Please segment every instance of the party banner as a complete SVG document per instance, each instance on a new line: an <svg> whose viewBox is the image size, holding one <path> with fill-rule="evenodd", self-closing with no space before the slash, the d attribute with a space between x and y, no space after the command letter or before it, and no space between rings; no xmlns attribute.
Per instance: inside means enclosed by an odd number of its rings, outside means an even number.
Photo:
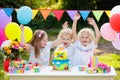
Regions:
<svg viewBox="0 0 120 80"><path fill-rule="evenodd" d="M38 12L38 10L32 10L33 16L32 14L32 19L34 19L34 18Z"/></svg>
<svg viewBox="0 0 120 80"><path fill-rule="evenodd" d="M90 12L92 12L95 17L97 21L99 21L104 11L104 10L90 10L92 11L88 10L66 10L66 11L68 15L71 19L72 21L74 18L74 16L77 11L79 11L80 14L84 21L86 20L89 15ZM65 10L53 10L53 12L58 21L60 20L63 15L63 12L64 14ZM17 13L18 9L16 8L2 8L2 9L0 8L1 11L3 9L4 10L6 14L5 15L9 16L7 17L11 16L11 15L14 9ZM43 10L45 9L40 9L40 11L44 19L45 20L46 20L51 11L51 9ZM37 14L39 9L34 9L36 10L32 9L32 14L33 12L32 19L34 19ZM107 15L109 19L110 17L110 10L105 10L106 15Z"/></svg>
<svg viewBox="0 0 120 80"><path fill-rule="evenodd" d="M45 10L40 10L41 13L44 19L45 20L46 20L51 11L52 10L49 9Z"/></svg>
<svg viewBox="0 0 120 80"><path fill-rule="evenodd" d="M85 21L88 16L90 12L90 10L86 10L84 11L80 10L79 12L84 20Z"/></svg>
<svg viewBox="0 0 120 80"><path fill-rule="evenodd" d="M4 10L8 17L10 17L13 11L13 8L3 8L3 10Z"/></svg>
<svg viewBox="0 0 120 80"><path fill-rule="evenodd" d="M58 21L60 20L64 12L64 10L54 10L53 12Z"/></svg>
<svg viewBox="0 0 120 80"><path fill-rule="evenodd" d="M74 16L77 12L77 10L68 10L66 11L72 20L74 19Z"/></svg>
<svg viewBox="0 0 120 80"><path fill-rule="evenodd" d="M102 10L103 11L99 10L93 10L92 12L98 22L99 22L100 19L104 11Z"/></svg>
<svg viewBox="0 0 120 80"><path fill-rule="evenodd" d="M110 10L105 10L105 12L108 17L109 19L110 17Z"/></svg>

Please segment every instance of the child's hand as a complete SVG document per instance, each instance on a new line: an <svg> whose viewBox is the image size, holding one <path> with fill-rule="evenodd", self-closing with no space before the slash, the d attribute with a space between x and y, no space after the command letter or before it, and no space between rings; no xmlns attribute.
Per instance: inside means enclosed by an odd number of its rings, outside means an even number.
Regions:
<svg viewBox="0 0 120 80"><path fill-rule="evenodd" d="M21 30L23 33L24 29L24 26L22 25L20 25Z"/></svg>
<svg viewBox="0 0 120 80"><path fill-rule="evenodd" d="M94 19L92 18L88 18L87 20L89 24L93 26L97 24L96 23Z"/></svg>
<svg viewBox="0 0 120 80"><path fill-rule="evenodd" d="M77 12L74 17L74 20L79 20L81 16L79 16L81 15Z"/></svg>
<svg viewBox="0 0 120 80"><path fill-rule="evenodd" d="M66 22L65 20L64 24L62 24L63 29L67 29L69 25L67 20Z"/></svg>

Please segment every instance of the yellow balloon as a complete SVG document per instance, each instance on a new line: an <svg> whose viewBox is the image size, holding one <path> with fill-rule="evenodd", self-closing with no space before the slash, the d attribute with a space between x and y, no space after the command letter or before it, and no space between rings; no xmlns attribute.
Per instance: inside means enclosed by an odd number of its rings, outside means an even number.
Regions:
<svg viewBox="0 0 120 80"><path fill-rule="evenodd" d="M21 35L21 30L18 24L14 22L10 22L10 24L9 22L5 28L5 32L6 36L9 40L12 40L19 39Z"/></svg>
<svg viewBox="0 0 120 80"><path fill-rule="evenodd" d="M25 25L24 29L25 41L26 43L30 41L32 39L33 33L30 27L26 26Z"/></svg>

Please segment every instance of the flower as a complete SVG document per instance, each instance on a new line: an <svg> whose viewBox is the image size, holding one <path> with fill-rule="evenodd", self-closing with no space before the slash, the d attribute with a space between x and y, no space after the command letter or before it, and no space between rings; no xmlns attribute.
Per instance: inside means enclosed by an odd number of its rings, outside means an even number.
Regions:
<svg viewBox="0 0 120 80"><path fill-rule="evenodd" d="M25 51L26 47L26 45L20 44L21 43L16 40L13 41L9 44L11 45L5 46L3 47L2 50L4 54L4 55L7 59L14 60L21 57L19 56Z"/></svg>
<svg viewBox="0 0 120 80"><path fill-rule="evenodd" d="M97 66L98 68L107 69L109 66L108 65L103 63L99 63Z"/></svg>

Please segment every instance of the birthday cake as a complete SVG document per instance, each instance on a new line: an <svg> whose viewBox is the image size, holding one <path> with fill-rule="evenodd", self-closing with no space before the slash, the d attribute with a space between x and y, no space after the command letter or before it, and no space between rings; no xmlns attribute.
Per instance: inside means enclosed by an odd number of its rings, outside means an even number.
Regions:
<svg viewBox="0 0 120 80"><path fill-rule="evenodd" d="M54 53L54 57L52 61L53 70L69 70L69 61L67 52L65 50L61 50L59 51L55 51Z"/></svg>

